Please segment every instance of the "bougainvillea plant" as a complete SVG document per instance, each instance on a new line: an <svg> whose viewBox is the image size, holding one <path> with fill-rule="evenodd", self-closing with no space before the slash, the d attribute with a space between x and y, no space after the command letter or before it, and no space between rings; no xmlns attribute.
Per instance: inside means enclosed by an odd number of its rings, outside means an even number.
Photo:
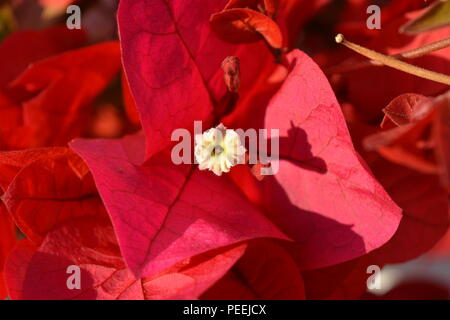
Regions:
<svg viewBox="0 0 450 320"><path fill-rule="evenodd" d="M120 0L108 5L103 1L41 1L34 7L0 1L0 35L0 198L0 299L373 299L424 298L427 290L417 297L415 285L407 285L382 296L369 290L370 269L412 260L435 250L448 255L450 164L450 33L448 7L438 1L385 1L378 28L368 28L366 9L373 4L369 0L323 1L295 0ZM67 27L65 7L80 6L82 30ZM263 150L271 149L269 161L263 157ZM23 15L38 10L32 18Z"/></svg>

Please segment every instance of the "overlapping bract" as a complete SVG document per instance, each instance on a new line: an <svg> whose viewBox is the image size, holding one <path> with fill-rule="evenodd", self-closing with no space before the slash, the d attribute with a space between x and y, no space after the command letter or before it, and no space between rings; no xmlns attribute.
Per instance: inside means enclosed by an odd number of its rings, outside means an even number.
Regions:
<svg viewBox="0 0 450 320"><path fill-rule="evenodd" d="M135 125L140 120L143 132L113 140L75 139L69 147L36 149L0 153L0 180L5 208L0 207L0 235L0 269L9 253L5 271L10 298L17 299L253 299L357 298L364 292L368 265L401 262L414 258L431 248L448 230L448 195L435 172L417 172L415 167L392 163L362 148L362 140L370 134L381 134L361 119L373 122L390 100L401 94L413 92L385 109L390 121L386 129L403 124L411 116L408 107L426 95L434 95L442 91L442 87L382 69L352 73L342 82L349 94L345 101L365 116L348 118L353 139L362 156L355 150L336 96L322 71L310 57L298 50L285 54L278 65L264 41L276 49L293 46L295 29L328 1L287 3L277 10L277 1L210 1L122 0L118 14L121 52L125 73L123 84L127 110ZM77 42L60 47L49 45L36 57L27 57L13 68L0 91L0 110L17 122L4 121L11 129L1 142L3 149L63 145L72 138L83 135L80 124L90 103L112 80L120 68L118 42L106 43L59 54L82 44ZM280 129L280 172L259 182L245 165L235 167L230 174L218 177L193 165L174 165L170 157L172 130L181 128L192 130L194 120L202 120L204 131L220 120L230 128ZM224 118L217 116L227 92L220 66L223 59L231 55L239 57L241 64L240 100L231 114ZM447 108L440 108L436 121L439 161L434 163L443 177L448 176ZM380 38L371 33L361 35L384 47L386 39L392 39L405 7L403 3L390 9L392 25L382 32L388 37ZM68 290L66 268L71 265L81 267L82 291ZM441 37L436 31L426 37L405 38L396 52ZM229 29L230 9L248 13L250 23ZM423 60L424 65L437 69L449 58L447 50ZM26 237L11 251L15 232L11 218ZM368 86L367 79L374 74L387 88ZM56 34L49 34L48 43L63 44ZM0 279L0 298L7 295ZM0 48L0 54L11 54L9 49ZM403 85L389 88L390 80ZM305 8L297 20L300 4ZM21 114L30 121L20 122Z"/></svg>

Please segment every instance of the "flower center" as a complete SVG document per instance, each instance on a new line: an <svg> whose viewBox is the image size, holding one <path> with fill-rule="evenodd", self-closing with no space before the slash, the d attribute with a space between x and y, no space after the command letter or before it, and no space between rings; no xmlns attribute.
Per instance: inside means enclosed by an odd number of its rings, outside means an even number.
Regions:
<svg viewBox="0 0 450 320"><path fill-rule="evenodd" d="M222 146L218 145L214 146L214 147L211 155L213 156L217 156L221 154L224 150Z"/></svg>
<svg viewBox="0 0 450 320"><path fill-rule="evenodd" d="M227 129L221 124L216 127L208 130L201 134L195 135L195 147L194 152L196 160L199 165L199 169L203 170L207 169L219 176L224 172L229 172L231 167L235 165L243 162L246 150L244 146L242 146L239 136L235 130Z"/></svg>

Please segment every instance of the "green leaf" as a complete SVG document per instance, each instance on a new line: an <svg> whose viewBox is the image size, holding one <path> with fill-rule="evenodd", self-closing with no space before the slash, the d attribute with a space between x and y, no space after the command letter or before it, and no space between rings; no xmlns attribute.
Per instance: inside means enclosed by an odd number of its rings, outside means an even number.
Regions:
<svg viewBox="0 0 450 320"><path fill-rule="evenodd" d="M406 24L401 27L400 30L401 33L410 34L412 35L444 27L450 25L450 1L444 0L446 1L441 0L430 6L430 8L423 14L417 18L410 21Z"/></svg>

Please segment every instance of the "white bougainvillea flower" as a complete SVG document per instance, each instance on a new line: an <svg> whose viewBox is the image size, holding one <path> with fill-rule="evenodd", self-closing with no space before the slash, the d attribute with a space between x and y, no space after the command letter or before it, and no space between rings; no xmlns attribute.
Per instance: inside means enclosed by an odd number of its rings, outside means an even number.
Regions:
<svg viewBox="0 0 450 320"><path fill-rule="evenodd" d="M210 129L201 134L197 134L195 137L195 147L194 151L196 160L199 165L199 169L203 170L207 169L219 176L224 172L229 172L231 167L237 164L242 163L245 155L246 149L241 143L241 141L237 132L231 129L227 129L222 123L216 127Z"/></svg>

